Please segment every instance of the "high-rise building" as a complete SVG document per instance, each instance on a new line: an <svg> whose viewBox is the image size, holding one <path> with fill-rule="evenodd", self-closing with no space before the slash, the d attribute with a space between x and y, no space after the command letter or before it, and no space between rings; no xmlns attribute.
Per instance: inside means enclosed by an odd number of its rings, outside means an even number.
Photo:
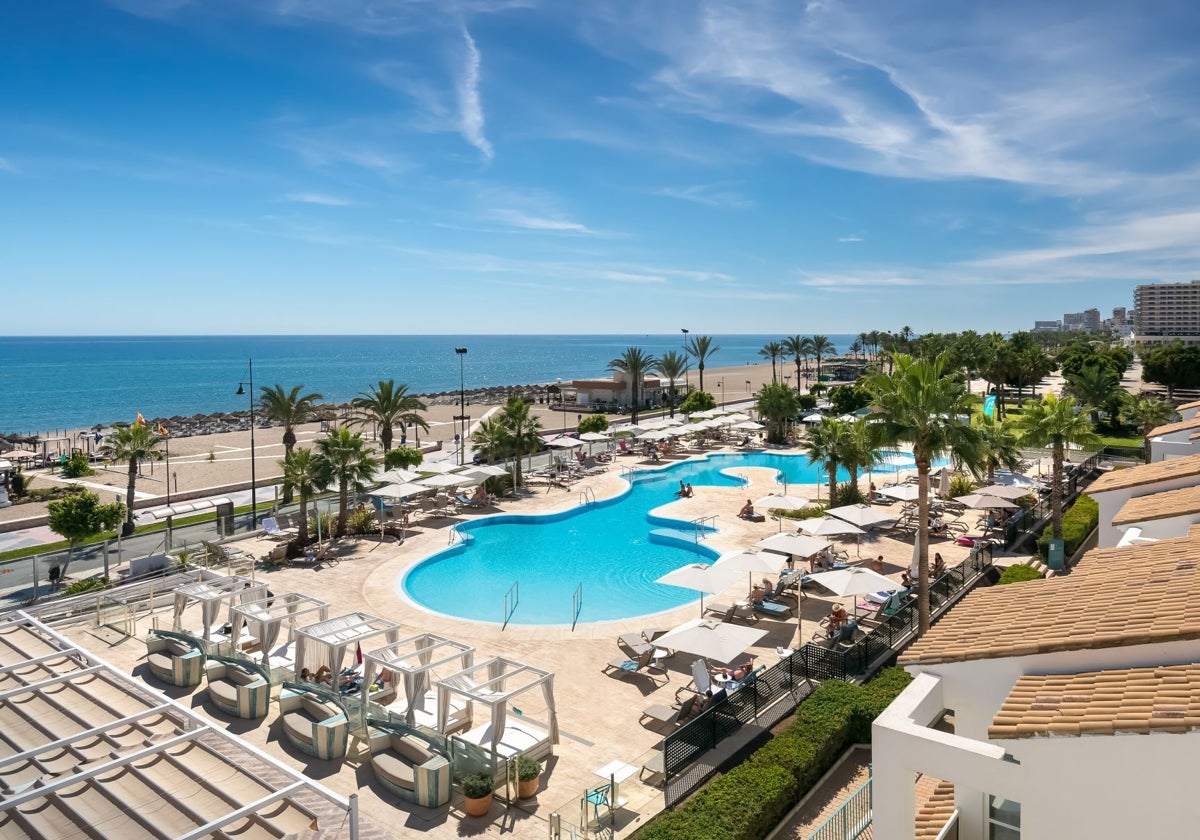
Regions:
<svg viewBox="0 0 1200 840"><path fill-rule="evenodd" d="M1064 313L1062 321L1062 328L1066 331L1077 331L1086 329L1086 325L1085 313L1080 312L1078 313Z"/></svg>
<svg viewBox="0 0 1200 840"><path fill-rule="evenodd" d="M1134 293L1134 341L1141 343L1169 343L1180 340L1185 344L1200 344L1200 279L1188 282L1138 285Z"/></svg>
<svg viewBox="0 0 1200 840"><path fill-rule="evenodd" d="M1036 320L1034 323L1033 332L1059 332L1062 328L1061 322L1057 321L1046 321Z"/></svg>
<svg viewBox="0 0 1200 840"><path fill-rule="evenodd" d="M1084 329L1091 332L1098 332L1101 327L1101 317L1098 309L1094 308L1090 308L1083 312Z"/></svg>

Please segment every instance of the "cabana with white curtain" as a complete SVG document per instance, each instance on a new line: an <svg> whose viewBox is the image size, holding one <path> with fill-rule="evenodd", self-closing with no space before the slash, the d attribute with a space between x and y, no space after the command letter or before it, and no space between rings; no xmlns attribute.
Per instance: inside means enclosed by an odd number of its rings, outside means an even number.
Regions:
<svg viewBox="0 0 1200 840"><path fill-rule="evenodd" d="M438 729L437 701L432 682L439 668L447 674L471 668L474 662L475 648L433 633L423 633L402 639L393 644L366 652L364 658L363 698L386 704L389 711L404 716L406 724ZM447 734L469 726L471 719L470 701L452 701L444 729L437 730ZM369 693L377 674L384 685L381 691Z"/></svg>
<svg viewBox="0 0 1200 840"><path fill-rule="evenodd" d="M218 622L221 605L227 602L233 605L261 599L266 596L266 585L240 576L228 576L182 585L174 590L173 630L182 631L182 616L190 602L200 602L202 610L202 636L205 641L211 641L211 627Z"/></svg>
<svg viewBox="0 0 1200 840"><path fill-rule="evenodd" d="M342 670L347 651L357 649L365 640L383 638L388 643L394 643L399 639L400 624L363 613L352 613L302 627L297 631L294 666L297 675L306 668L315 672L322 666L327 666L335 675Z"/></svg>
<svg viewBox="0 0 1200 840"><path fill-rule="evenodd" d="M453 695L487 706L490 712L491 720L455 737L490 750L503 760L520 754L540 759L550 755L554 744L559 743L559 733L553 693L553 673L501 657L495 657L483 661L436 682L438 693L438 730L443 731L449 720ZM513 697L540 687L545 701L547 721L544 728L522 717L510 721L508 712Z"/></svg>
<svg viewBox="0 0 1200 840"><path fill-rule="evenodd" d="M291 665L292 657L288 656L288 649L295 640L298 627L309 624L314 620L323 621L328 619L329 611L328 603L300 593L291 592L235 605L231 611L231 625L230 638L231 646L236 647L243 625L249 634L258 638L261 652L261 663L265 669L271 669L271 656L275 657L278 666ZM276 648L281 629L285 623L288 629L286 640Z"/></svg>

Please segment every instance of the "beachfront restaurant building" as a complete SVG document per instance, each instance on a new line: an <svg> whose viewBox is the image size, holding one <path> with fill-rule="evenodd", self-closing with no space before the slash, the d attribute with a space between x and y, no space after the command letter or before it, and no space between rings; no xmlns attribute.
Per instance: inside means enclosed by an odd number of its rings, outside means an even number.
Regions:
<svg viewBox="0 0 1200 840"><path fill-rule="evenodd" d="M1200 749L1200 600L1189 596L1200 584L1200 531L1199 527L1183 538L1089 551L1069 575L974 590L899 659L915 679L873 723L872 836L877 840L954 836L966 840L1012 840L1027 838L1195 836L1200 810L1193 783L1195 757ZM933 794L918 806L917 787Z"/></svg>
<svg viewBox="0 0 1200 840"><path fill-rule="evenodd" d="M591 406L598 405L627 408L632 404L632 382L622 371L615 371L611 379L574 379L571 384L576 389L578 406ZM643 380L638 396L642 408L660 404L663 396L664 381L655 376L646 376Z"/></svg>

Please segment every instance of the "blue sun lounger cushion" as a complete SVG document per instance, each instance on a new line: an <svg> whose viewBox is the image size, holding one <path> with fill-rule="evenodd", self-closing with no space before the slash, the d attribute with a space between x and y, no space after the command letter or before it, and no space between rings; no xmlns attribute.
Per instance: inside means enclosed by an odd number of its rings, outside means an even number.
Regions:
<svg viewBox="0 0 1200 840"><path fill-rule="evenodd" d="M784 603L767 601L753 602L753 607L755 610L776 618L786 618L792 616L792 608Z"/></svg>

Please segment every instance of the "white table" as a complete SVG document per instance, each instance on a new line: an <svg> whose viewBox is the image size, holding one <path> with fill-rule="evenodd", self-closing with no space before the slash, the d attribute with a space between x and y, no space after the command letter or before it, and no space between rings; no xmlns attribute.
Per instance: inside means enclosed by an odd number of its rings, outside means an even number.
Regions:
<svg viewBox="0 0 1200 840"><path fill-rule="evenodd" d="M638 768L620 760L614 760L594 771L595 775L611 783L610 800L612 804L612 809L623 807L627 802L619 797L619 784L638 772Z"/></svg>

